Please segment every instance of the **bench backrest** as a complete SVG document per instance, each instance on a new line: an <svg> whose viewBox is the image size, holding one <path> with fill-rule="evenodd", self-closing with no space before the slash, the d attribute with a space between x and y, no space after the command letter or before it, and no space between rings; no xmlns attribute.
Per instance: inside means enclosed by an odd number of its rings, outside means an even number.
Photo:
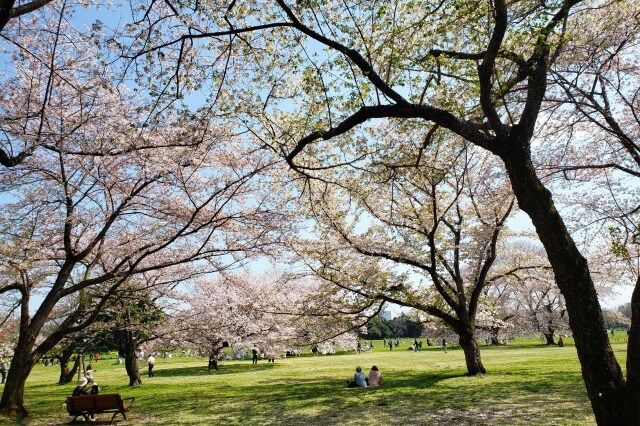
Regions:
<svg viewBox="0 0 640 426"><path fill-rule="evenodd" d="M83 412L81 411L99 412L116 409L123 409L123 401L120 393L116 394L104 394L92 395L72 396L67 398L67 408L69 412Z"/></svg>
<svg viewBox="0 0 640 426"><path fill-rule="evenodd" d="M74 396L67 398L67 407L68 411L93 411L94 407L94 404L92 396Z"/></svg>
<svg viewBox="0 0 640 426"><path fill-rule="evenodd" d="M102 394L104 395L97 394L99 395L94 395L96 407L97 411L102 411L112 409L118 409L123 408L123 403L122 398L120 394Z"/></svg>

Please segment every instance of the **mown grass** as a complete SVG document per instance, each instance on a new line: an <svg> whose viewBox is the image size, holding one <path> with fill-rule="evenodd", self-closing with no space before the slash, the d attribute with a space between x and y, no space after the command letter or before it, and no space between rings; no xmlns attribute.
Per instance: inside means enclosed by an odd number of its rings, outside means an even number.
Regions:
<svg viewBox="0 0 640 426"><path fill-rule="evenodd" d="M256 367L249 361L226 361L217 372L207 372L205 359L181 358L157 361L155 378L143 377L144 385L130 389L123 365L113 365L113 360L104 359L94 365L96 378L104 393L120 392L126 397L136 397L136 403L126 423L167 425L222 424L348 424L371 425L387 424L518 425L582 425L595 423L585 391L575 350L570 339L564 348L546 347L535 341L519 341L509 346L482 348L482 356L488 375L467 377L462 350L451 348L446 355L440 348L427 348L419 353L401 350L409 345L408 341L392 351L383 348L380 342L369 353L281 359L270 365L262 359ZM74 386L57 386L58 368L37 366L30 377L25 394L26 404L32 415L23 424L62 424L70 422L61 404ZM383 385L376 389L350 389L345 386L357 364L367 371L375 363L384 375ZM624 366L626 343L618 342L613 344L619 361ZM103 414L97 423L108 423L110 416ZM14 424L12 419L3 419L2 424Z"/></svg>

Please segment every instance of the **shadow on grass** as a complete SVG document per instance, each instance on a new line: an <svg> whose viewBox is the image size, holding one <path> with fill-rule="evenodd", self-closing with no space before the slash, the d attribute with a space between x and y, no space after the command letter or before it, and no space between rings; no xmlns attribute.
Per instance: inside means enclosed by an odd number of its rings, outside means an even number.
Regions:
<svg viewBox="0 0 640 426"><path fill-rule="evenodd" d="M488 365L490 374L470 377L466 375L463 362L426 357L424 363L418 358L407 363L393 364L393 358L387 361L382 387L362 390L345 387L356 358L350 358L336 367L332 361L303 364L233 362L222 364L219 371L207 372L206 363L163 365L157 372L158 379L169 378L156 383L143 377L144 385L136 388L114 385L109 393L121 391L123 396L136 396L136 406L128 416L132 424L175 425L242 424L345 424L372 425L389 424L514 425L549 424L585 425L593 422L579 369L566 368L569 363L546 356L547 351L536 351L536 356L505 364ZM46 420L32 424L61 424L69 421L60 406L64 399L57 396L57 390L44 392L39 382L31 404ZM554 407L552 417L544 411L549 405ZM495 347L495 352L512 347ZM563 348L548 348L554 353ZM513 352L509 351L505 356L511 357ZM543 419L531 424L532 419Z"/></svg>
<svg viewBox="0 0 640 426"><path fill-rule="evenodd" d="M205 365L201 366L160 369L155 371L158 377L188 376L207 375L217 375L234 374L248 372L271 370L280 366L274 363L265 363L253 365L248 363L246 364L222 364L219 368L219 370L213 370L209 371Z"/></svg>
<svg viewBox="0 0 640 426"><path fill-rule="evenodd" d="M569 344L565 342L564 347L559 347L556 345L548 345L544 343L539 343L541 344L523 345L511 344L507 345L503 345L481 346L480 349L481 351L490 350L512 350L519 349L517 350L530 349L541 349L558 350L562 350L566 348L573 348L576 346L571 343Z"/></svg>
<svg viewBox="0 0 640 426"><path fill-rule="evenodd" d="M251 386L243 386L231 389L218 389L213 384L210 391L173 402L167 401L158 414L166 413L167 419L178 410L186 416L209 424L221 421L230 424L242 424L249 422L269 424L396 424L396 419L419 418L418 424L467 424L482 425L505 424L525 424L538 409L549 404L562 405L565 399L572 400L576 399L576 387L571 383L574 379L579 381L579 373L568 382L558 383L557 374L544 374L532 380L524 381L520 378L501 374L497 383L488 377L469 377L457 371L442 371L425 374L414 374L408 371L396 371L393 377L385 377L381 387L364 389L346 387L347 378L338 378L331 376L272 380L267 377ZM375 421L363 421L363 413L376 413ZM564 414L570 419L573 412L558 415L561 422ZM533 398L539 404L530 404Z"/></svg>

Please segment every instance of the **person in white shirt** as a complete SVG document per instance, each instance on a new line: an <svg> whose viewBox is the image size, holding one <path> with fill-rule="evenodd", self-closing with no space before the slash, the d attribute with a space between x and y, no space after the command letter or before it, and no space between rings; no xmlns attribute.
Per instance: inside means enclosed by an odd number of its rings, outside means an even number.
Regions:
<svg viewBox="0 0 640 426"><path fill-rule="evenodd" d="M153 355L151 353L147 359L148 367L148 377L154 377L155 375L153 371L153 370L155 363L155 359Z"/></svg>
<svg viewBox="0 0 640 426"><path fill-rule="evenodd" d="M88 383L93 384L94 382L93 371L91 364L88 364L85 371L85 378L87 379Z"/></svg>

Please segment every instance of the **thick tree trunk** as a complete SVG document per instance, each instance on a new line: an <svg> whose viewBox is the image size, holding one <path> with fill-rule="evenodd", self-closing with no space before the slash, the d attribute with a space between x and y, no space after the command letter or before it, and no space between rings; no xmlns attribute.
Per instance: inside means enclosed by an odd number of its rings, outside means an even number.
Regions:
<svg viewBox="0 0 640 426"><path fill-rule="evenodd" d="M217 358L217 354L212 354L209 356L208 367L208 371L211 371L212 369L217 370L219 370Z"/></svg>
<svg viewBox="0 0 640 426"><path fill-rule="evenodd" d="M26 381L33 367L41 357L54 347L65 335L59 332L54 333L36 348L36 340L58 300L58 295L70 275L73 268L74 262L65 261L59 272L53 287L46 296L33 316L29 315L29 293L24 293L21 302L21 312L19 338L15 348L11 364L0 402L0 413L9 416L26 416L28 413L24 406L24 390Z"/></svg>
<svg viewBox="0 0 640 426"><path fill-rule="evenodd" d="M138 342L134 340L134 334L132 331L125 329L121 329L116 331L118 334L120 345L119 352L124 354L125 362L125 368L129 378L129 385L134 386L142 384L136 350Z"/></svg>
<svg viewBox="0 0 640 426"><path fill-rule="evenodd" d="M480 350L473 334L463 333L459 333L459 342L464 353L468 375L486 374L486 370L481 361Z"/></svg>
<svg viewBox="0 0 640 426"><path fill-rule="evenodd" d="M629 337L627 347L627 362L626 360L627 374L628 396L626 406L627 424L636 424L640 423L640 277L638 277L632 297L631 302L631 325L629 331Z"/></svg>
<svg viewBox="0 0 640 426"><path fill-rule="evenodd" d="M59 357L60 365L60 373L59 384L66 384L72 381L74 377L79 365L80 357L78 356L75 361L72 369L67 372L69 361L74 352L76 348L75 344L70 344L69 346L65 347Z"/></svg>
<svg viewBox="0 0 640 426"><path fill-rule="evenodd" d="M546 345L554 345L556 344L554 340L554 332L552 331L548 332L543 332L543 334L546 340Z"/></svg>
<svg viewBox="0 0 640 426"><path fill-rule="evenodd" d="M133 386L142 384L136 351L134 350L136 349L134 344L132 338L126 338L125 341L124 354L125 352L125 366L129 379L129 385ZM130 333L129 331L124 333Z"/></svg>
<svg viewBox="0 0 640 426"><path fill-rule="evenodd" d="M501 345L501 343L499 340L499 336L500 328L498 327L491 327L490 330L490 340L492 345L497 346Z"/></svg>
<svg viewBox="0 0 640 426"><path fill-rule="evenodd" d="M595 289L586 260L578 250L554 204L550 193L537 177L530 158L527 141L518 141L516 134L500 155L504 162L515 194L520 207L530 217L545 248L554 272L557 284L565 298L570 324L582 370L582 374L597 422L601 425L620 425L625 424L623 419L626 395L626 385L620 368L612 351L604 325L601 310Z"/></svg>
<svg viewBox="0 0 640 426"><path fill-rule="evenodd" d="M129 379L129 385L133 386L142 384L139 368L138 361L135 353L131 353L127 352L125 356L125 366Z"/></svg>
<svg viewBox="0 0 640 426"><path fill-rule="evenodd" d="M23 417L29 415L24 406L24 391L26 381L33 367L37 361L33 359L29 350L20 350L20 341L10 365L10 366L0 402L0 413L6 416L13 417Z"/></svg>

